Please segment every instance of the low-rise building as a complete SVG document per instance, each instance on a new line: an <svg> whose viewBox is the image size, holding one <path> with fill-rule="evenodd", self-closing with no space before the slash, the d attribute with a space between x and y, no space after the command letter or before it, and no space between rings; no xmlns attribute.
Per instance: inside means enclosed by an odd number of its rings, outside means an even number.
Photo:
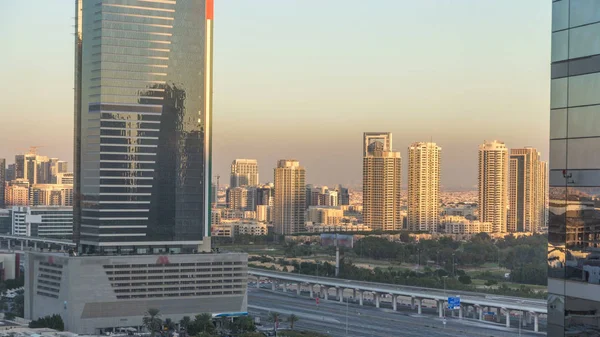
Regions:
<svg viewBox="0 0 600 337"><path fill-rule="evenodd" d="M212 226L212 236L233 237L237 235L254 235L259 236L268 234L268 225L265 223L261 223L253 221L229 221L225 220L220 224Z"/></svg>
<svg viewBox="0 0 600 337"><path fill-rule="evenodd" d="M145 312L151 308L159 309L162 318L178 322L185 316L193 317L199 313L222 314L238 314L247 312L247 253L144 255L99 255L71 256L57 253L27 252L25 262L25 319L34 320L44 316L59 313L64 321L66 330L80 334L103 335L110 329L142 325Z"/></svg>
<svg viewBox="0 0 600 337"><path fill-rule="evenodd" d="M315 224L311 222L307 222L305 225L307 232L312 233L342 232L367 232L373 230L369 226L362 224L352 224L348 223L340 224L330 224L332 225L324 224Z"/></svg>
<svg viewBox="0 0 600 337"><path fill-rule="evenodd" d="M492 224L489 222L483 222L471 220L461 216L444 216L441 220L441 225L444 229L444 233L449 234L467 234L488 233L492 233Z"/></svg>
<svg viewBox="0 0 600 337"><path fill-rule="evenodd" d="M307 211L307 222L312 222L312 223L332 225L340 224L344 216L344 211L339 207L315 206L310 206Z"/></svg>

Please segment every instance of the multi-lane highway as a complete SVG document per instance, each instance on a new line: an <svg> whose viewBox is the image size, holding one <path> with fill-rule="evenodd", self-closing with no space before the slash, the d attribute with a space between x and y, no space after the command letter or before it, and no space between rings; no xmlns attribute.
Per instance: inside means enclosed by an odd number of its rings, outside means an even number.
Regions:
<svg viewBox="0 0 600 337"><path fill-rule="evenodd" d="M248 291L248 310L251 315L261 317L262 323L267 322L269 311L278 312L284 317L294 314L300 318L295 325L298 329L315 331L327 333L334 337L352 336L361 337L422 336L487 336L520 336L540 336L546 334L527 331L521 331L517 328L506 329L504 325L467 319L459 320L455 318L447 317L444 325L444 319L438 318L434 308L423 309L423 315L418 315L408 308L401 308L395 312L390 309L379 309L369 306L361 306L333 301L322 301L317 305L315 300L284 293L250 287ZM285 328L288 324L284 322L280 326Z"/></svg>

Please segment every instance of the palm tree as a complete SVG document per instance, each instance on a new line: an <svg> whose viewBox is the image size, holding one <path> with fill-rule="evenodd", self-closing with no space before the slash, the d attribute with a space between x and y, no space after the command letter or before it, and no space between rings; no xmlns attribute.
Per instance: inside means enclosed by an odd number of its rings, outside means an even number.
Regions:
<svg viewBox="0 0 600 337"><path fill-rule="evenodd" d="M160 318L160 314L158 309L154 308L149 308L143 318L143 324L151 333L151 337L155 336L156 331L160 329L162 324L162 320Z"/></svg>
<svg viewBox="0 0 600 337"><path fill-rule="evenodd" d="M300 319L295 314L291 314L288 318L288 320L290 323L290 327L293 331L294 327L294 323L298 321Z"/></svg>
<svg viewBox="0 0 600 337"><path fill-rule="evenodd" d="M281 315L279 313L275 312L269 312L268 320L271 322L275 323L274 327L275 331L278 327L278 324L280 320Z"/></svg>
<svg viewBox="0 0 600 337"><path fill-rule="evenodd" d="M191 319L189 316L185 316L180 320L179 325L180 323L180 328L183 328L185 331L185 335L187 335L188 331L188 327L189 327L191 323Z"/></svg>
<svg viewBox="0 0 600 337"><path fill-rule="evenodd" d="M208 313L204 313L202 314L196 315L194 323L196 325L199 332L209 333L213 333L215 331L215 327L213 323L212 315Z"/></svg>

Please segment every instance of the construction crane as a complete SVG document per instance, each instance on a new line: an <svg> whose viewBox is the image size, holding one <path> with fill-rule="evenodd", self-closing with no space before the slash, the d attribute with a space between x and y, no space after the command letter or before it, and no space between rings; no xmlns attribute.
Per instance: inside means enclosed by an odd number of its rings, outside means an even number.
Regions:
<svg viewBox="0 0 600 337"><path fill-rule="evenodd" d="M37 149L41 147L45 147L42 145L39 145L35 146L30 146L29 150L29 154L32 154L37 155Z"/></svg>

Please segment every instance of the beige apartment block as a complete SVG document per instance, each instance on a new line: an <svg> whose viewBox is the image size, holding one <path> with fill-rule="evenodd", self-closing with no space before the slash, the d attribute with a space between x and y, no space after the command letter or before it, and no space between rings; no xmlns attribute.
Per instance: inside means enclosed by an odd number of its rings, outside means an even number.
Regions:
<svg viewBox="0 0 600 337"><path fill-rule="evenodd" d="M493 233L503 233L507 232L507 216L508 198L507 194L508 182L508 150L503 142L494 140L492 141L486 141L479 146L478 181L478 191L479 221L484 222L491 222Z"/></svg>
<svg viewBox="0 0 600 337"><path fill-rule="evenodd" d="M366 132L364 136L363 159L363 216L364 224L374 230L381 230L386 231L402 229L401 200L401 156L399 152L392 151L392 134L388 132Z"/></svg>
<svg viewBox="0 0 600 337"><path fill-rule="evenodd" d="M279 160L277 166L274 170L275 192L273 215L274 231L278 234L292 234L300 232L304 230L306 202L305 177L306 172L304 167L300 166L299 160Z"/></svg>
<svg viewBox="0 0 600 337"><path fill-rule="evenodd" d="M440 160L441 148L436 143L428 142L417 142L408 147L408 206L407 221L408 229L414 231L421 231L436 232L439 224L440 202Z"/></svg>

